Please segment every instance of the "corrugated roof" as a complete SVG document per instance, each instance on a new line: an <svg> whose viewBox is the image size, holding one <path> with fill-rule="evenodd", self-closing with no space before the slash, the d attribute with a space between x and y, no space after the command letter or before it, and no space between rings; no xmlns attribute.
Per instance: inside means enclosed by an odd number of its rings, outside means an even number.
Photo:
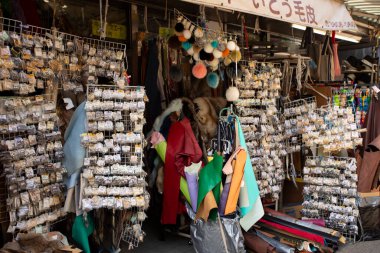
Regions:
<svg viewBox="0 0 380 253"><path fill-rule="evenodd" d="M352 15L375 23L380 23L380 0L344 0L344 1L347 6L351 11Z"/></svg>

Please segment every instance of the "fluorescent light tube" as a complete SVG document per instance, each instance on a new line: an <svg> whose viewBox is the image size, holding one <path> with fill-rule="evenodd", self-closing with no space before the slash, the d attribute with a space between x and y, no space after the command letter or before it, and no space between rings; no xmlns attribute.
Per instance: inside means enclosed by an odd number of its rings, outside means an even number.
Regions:
<svg viewBox="0 0 380 253"><path fill-rule="evenodd" d="M362 38L358 36L351 35L346 33L337 32L335 37L338 39L355 43L359 43ZM292 28L298 29L303 31L306 30L306 26L304 26L296 24L292 24ZM326 31L321 30L317 29L313 29L314 33L317 34L322 35L326 35Z"/></svg>

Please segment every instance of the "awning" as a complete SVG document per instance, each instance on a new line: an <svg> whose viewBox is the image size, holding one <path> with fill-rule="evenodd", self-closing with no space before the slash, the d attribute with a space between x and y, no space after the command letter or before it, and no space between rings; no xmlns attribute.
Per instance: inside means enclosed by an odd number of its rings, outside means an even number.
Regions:
<svg viewBox="0 0 380 253"><path fill-rule="evenodd" d="M326 30L357 30L357 27L346 7L342 1L332 0L259 0L181 0L196 4L210 6L252 14L295 24Z"/></svg>
<svg viewBox="0 0 380 253"><path fill-rule="evenodd" d="M378 0L344 0L344 1L346 5L349 9L351 14L361 19L367 20L371 22L376 24L380 23L380 1ZM361 24L361 26L366 27L370 27L368 28L375 29L366 22Z"/></svg>

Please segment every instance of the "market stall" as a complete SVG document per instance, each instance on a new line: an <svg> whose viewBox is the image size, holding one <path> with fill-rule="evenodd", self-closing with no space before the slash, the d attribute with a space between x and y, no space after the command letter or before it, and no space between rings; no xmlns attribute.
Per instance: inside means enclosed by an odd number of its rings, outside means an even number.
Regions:
<svg viewBox="0 0 380 253"><path fill-rule="evenodd" d="M200 253L217 252L333 252L363 240L380 240L377 215L379 208L379 111L378 38L375 26L364 27L361 21L353 18L343 2L324 0L317 4L313 1L231 1L211 0L164 2L164 7L147 2L111 1L93 3L78 1L33 1L34 9L53 16L39 19L26 15L25 3L4 6L5 17L0 17L0 175L0 219L4 250L12 250L41 252L37 243L27 244L34 238L52 252L65 250L91 252L149 251L148 246L156 235L168 245L168 235L188 238L184 245ZM366 49L354 51L361 46Z"/></svg>

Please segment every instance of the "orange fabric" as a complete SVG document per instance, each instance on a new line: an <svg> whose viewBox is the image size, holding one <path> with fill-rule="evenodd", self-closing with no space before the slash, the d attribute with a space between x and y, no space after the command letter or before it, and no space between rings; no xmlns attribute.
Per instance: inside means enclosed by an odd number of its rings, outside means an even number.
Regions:
<svg viewBox="0 0 380 253"><path fill-rule="evenodd" d="M200 218L207 222L209 215L209 214L211 210L218 207L213 193L212 191L209 191L206 195L204 199L201 203L197 211L196 216L196 220L198 220Z"/></svg>
<svg viewBox="0 0 380 253"><path fill-rule="evenodd" d="M244 169L247 158L247 154L245 150L243 149L242 148L236 156L236 160L233 161L234 169L232 177L231 185L230 190L228 196L225 212L225 214L229 214L236 211L237 203L239 196L240 192L240 188L244 173Z"/></svg>

